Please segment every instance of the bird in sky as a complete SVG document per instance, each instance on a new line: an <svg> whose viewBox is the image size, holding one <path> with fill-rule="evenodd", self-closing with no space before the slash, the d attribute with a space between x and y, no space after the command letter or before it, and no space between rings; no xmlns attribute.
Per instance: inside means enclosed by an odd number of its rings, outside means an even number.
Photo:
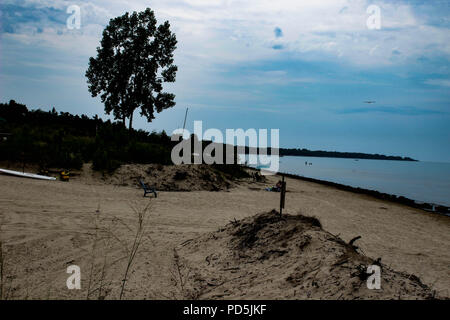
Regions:
<svg viewBox="0 0 450 320"><path fill-rule="evenodd" d="M364 101L364 103L371 104L375 103L377 101Z"/></svg>

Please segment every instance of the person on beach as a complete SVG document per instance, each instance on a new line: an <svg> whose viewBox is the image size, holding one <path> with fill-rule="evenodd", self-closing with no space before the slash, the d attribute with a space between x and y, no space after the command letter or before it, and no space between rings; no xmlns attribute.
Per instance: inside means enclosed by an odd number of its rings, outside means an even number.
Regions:
<svg viewBox="0 0 450 320"><path fill-rule="evenodd" d="M283 183L279 180L275 186L266 188L266 191L279 192L281 192L282 184Z"/></svg>

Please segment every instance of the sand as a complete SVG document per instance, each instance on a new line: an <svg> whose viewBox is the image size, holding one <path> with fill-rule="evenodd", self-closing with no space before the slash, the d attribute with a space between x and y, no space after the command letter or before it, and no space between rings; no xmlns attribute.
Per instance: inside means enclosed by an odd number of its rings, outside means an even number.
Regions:
<svg viewBox="0 0 450 320"><path fill-rule="evenodd" d="M255 183L245 180L219 192L203 191L180 192L174 191L160 191L157 198L143 198L143 191L132 185L119 185L100 179L80 176L68 182L35 180L0 175L0 238L3 243L5 263L4 296L17 299L118 299L127 263L127 252L132 246L137 224L136 212L144 212L146 206L150 204L141 245L128 274L123 299L212 298L205 292L193 296L187 294L186 288L195 285L191 276L183 273L195 270L181 270L181 278L175 266L174 248L178 248L179 261L203 260L208 255L206 250L183 252L182 248L225 227L231 221L247 218L279 207L279 193L263 191L265 187L275 184L278 177L270 177L266 183ZM374 259L379 258L388 269L416 276L439 297L450 297L450 218L397 204L305 181L287 179L286 213L314 216L319 219L324 230L346 242L357 236L362 236L357 242L360 253ZM66 267L77 264L81 269L81 290L68 290L66 284L67 276ZM273 299L294 298L281 295L279 290L267 290L264 297ZM228 297L246 298L245 294L230 285ZM255 293L265 289L255 284L248 298L256 297ZM314 293L309 295L295 293L298 298L321 298ZM323 298L352 298L352 296L336 296L323 294ZM393 299L402 298L392 293L386 292ZM237 272L237 276L245 276L245 269ZM408 298L419 298L424 296L411 294ZM226 250L218 245L216 250Z"/></svg>
<svg viewBox="0 0 450 320"><path fill-rule="evenodd" d="M233 221L224 227L176 247L174 254L177 268L182 270L181 274L186 274L189 280L184 288L185 292L194 297L217 299L378 299L435 299L435 292L421 282L417 277L396 271L383 264L380 259L369 258L360 252L355 240L348 244L338 237L322 229L320 221L311 216L280 214L273 210L237 221ZM370 279L367 270L369 266L379 268L380 272L380 287L374 288L374 280Z"/></svg>
<svg viewBox="0 0 450 320"><path fill-rule="evenodd" d="M123 165L111 174L103 174L93 171L89 164L84 164L80 171L74 171L76 181L79 181L90 184L108 184L116 186L132 186L139 187L138 181L141 180L150 186L162 191L217 191L226 190L235 185L234 181L226 175L210 166L204 164L198 165L188 165L166 166L155 164L127 164Z"/></svg>

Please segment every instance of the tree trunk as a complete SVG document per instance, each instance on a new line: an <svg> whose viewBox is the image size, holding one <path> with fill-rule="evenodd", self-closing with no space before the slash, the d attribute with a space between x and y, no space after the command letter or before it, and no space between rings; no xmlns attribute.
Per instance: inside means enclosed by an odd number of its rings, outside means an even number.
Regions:
<svg viewBox="0 0 450 320"><path fill-rule="evenodd" d="M129 122L129 128L127 129L131 130L132 128L133 116L134 110L133 110L130 115Z"/></svg>

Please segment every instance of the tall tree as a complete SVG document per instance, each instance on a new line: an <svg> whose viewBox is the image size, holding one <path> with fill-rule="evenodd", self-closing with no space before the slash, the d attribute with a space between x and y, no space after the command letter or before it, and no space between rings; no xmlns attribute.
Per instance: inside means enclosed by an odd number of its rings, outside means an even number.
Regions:
<svg viewBox="0 0 450 320"><path fill-rule="evenodd" d="M93 97L100 95L101 99L105 106L105 112L109 115L112 111L115 118L120 120L125 124L126 119L129 118L129 128L132 129L133 114L136 109L140 109L140 113L150 122L155 118L154 113L175 106L175 94L163 92L163 82L175 82L177 67L174 63L173 55L177 42L175 34L170 31L170 25L168 21L158 26L154 12L148 8L142 12L126 13L122 16L112 19L103 32L101 44L97 49L97 57L89 59L89 66L86 72L90 92Z"/></svg>

